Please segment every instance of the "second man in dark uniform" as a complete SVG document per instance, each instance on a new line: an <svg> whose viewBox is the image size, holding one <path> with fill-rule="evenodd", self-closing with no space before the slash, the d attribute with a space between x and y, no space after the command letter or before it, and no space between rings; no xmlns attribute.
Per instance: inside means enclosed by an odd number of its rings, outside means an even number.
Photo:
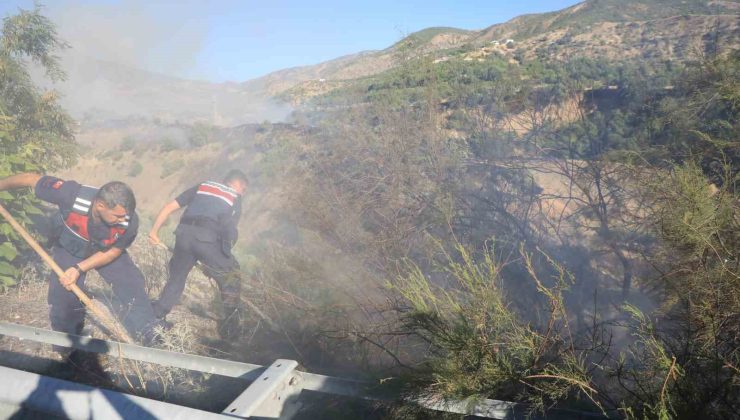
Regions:
<svg viewBox="0 0 740 420"><path fill-rule="evenodd" d="M207 275L216 281L220 290L224 312L224 317L219 324L219 333L224 338L233 336L238 328L240 315L239 310L240 280L239 265L231 253L231 249L238 238L237 226L240 218L242 196L248 185L248 180L245 174L235 169L228 173L222 182L208 181L199 184L181 193L176 199L165 205L159 213L149 234L150 241L157 245L161 242L157 232L170 215L178 209L186 208L176 229L176 240L172 258L169 263L169 277L157 300L153 304L156 315L160 318L164 318L179 300L184 290L187 276L197 262L201 263Z"/></svg>

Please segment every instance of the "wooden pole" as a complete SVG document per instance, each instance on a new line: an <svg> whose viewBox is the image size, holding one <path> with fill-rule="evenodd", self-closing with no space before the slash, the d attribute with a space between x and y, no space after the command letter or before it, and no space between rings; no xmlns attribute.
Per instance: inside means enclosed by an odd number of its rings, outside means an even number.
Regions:
<svg viewBox="0 0 740 420"><path fill-rule="evenodd" d="M133 341L124 328L115 319L110 313L103 309L85 294L75 283L68 287L68 290L75 294L82 303L91 311L95 318L99 321L119 339L124 342L129 343L133 343ZM56 274L60 279L64 276L64 272L58 265L38 243L14 218L1 204L0 207L0 213L15 230Z"/></svg>

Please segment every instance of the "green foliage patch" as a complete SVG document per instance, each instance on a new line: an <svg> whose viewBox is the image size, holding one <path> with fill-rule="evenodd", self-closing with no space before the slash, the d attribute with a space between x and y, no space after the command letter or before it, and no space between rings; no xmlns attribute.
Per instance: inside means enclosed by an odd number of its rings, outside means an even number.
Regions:
<svg viewBox="0 0 740 420"><path fill-rule="evenodd" d="M40 91L32 82L26 60L30 60L41 67L52 80L59 80L65 77L55 53L67 45L58 39L53 24L40 13L40 8L30 11L21 10L18 14L4 18L0 40L0 178L23 172L53 170L70 164L76 156L75 145L71 119L58 103L56 93L52 91ZM0 238L6 241L0 245L0 290L15 283L20 272L11 264L16 260L19 248L25 246L6 221L0 221ZM41 214L36 201L28 191L17 191L0 193L3 204L22 224L31 225L31 216Z"/></svg>

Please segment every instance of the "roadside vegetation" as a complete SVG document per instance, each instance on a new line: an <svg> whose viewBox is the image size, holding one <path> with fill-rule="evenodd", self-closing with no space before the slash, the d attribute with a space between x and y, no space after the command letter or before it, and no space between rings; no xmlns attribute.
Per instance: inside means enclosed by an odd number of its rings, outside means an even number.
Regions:
<svg viewBox="0 0 740 420"><path fill-rule="evenodd" d="M375 349L362 359L369 366L391 362L399 368L398 385L411 394L429 397L509 399L528 403L531 409L576 408L631 418L729 418L739 409L738 263L738 164L738 55L731 53L682 64L611 62L580 58L566 63L526 62L517 65L494 60L483 63L434 62L423 57L407 59L396 69L316 99L304 116L319 127L301 146L303 158L291 167L290 177L306 181L289 190L295 223L322 239L312 239L354 264L354 278L341 280L342 291L361 288L363 310L346 309L332 336L352 339ZM307 259L318 258L304 242L302 250ZM321 266L339 270L336 260Z"/></svg>

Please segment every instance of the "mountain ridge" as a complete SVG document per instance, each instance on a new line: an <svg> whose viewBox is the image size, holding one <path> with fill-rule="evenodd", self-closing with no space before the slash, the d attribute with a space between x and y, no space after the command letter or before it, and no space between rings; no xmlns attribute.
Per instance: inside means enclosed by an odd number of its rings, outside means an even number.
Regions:
<svg viewBox="0 0 740 420"><path fill-rule="evenodd" d="M466 60L485 60L490 53L507 57L513 62L534 58L564 60L578 56L614 59L685 60L714 46L716 52L736 48L740 35L740 1L663 0L588 0L558 11L523 15L478 31L447 27L430 27L413 33L384 49L358 52L315 64L282 69L248 81L218 83L182 79L88 59L70 66L70 83L61 87L64 103L75 117L84 121L146 116L167 121L199 121L222 126L280 120L289 114L292 107L276 99L298 105L308 96L322 94L355 80L375 75L391 69L410 57L431 56L437 61L456 57Z"/></svg>

